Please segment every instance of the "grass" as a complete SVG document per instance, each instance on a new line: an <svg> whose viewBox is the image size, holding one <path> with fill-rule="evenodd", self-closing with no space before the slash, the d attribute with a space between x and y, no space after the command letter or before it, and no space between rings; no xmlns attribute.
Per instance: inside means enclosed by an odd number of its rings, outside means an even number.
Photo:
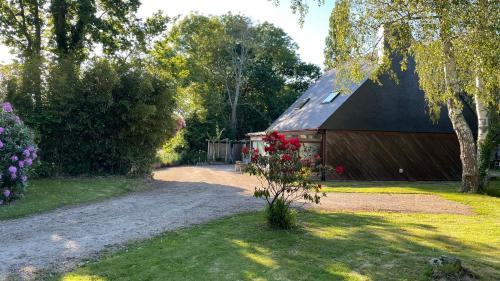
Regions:
<svg viewBox="0 0 500 281"><path fill-rule="evenodd" d="M483 280L500 280L500 199L483 195L469 195L455 192L456 184L414 184L410 185L374 183L355 183L353 188L344 183L327 183L329 191L360 192L431 193L471 206L477 215L471 216L436 214L411 214L372 212L353 213L349 212L299 212L300 229L288 231L273 231L266 225L262 212L239 215L182 230L167 233L147 241L133 243L117 253L104 253L100 259L80 267L69 273L50 277L50 281L173 280L385 280L429 280L429 258L445 254L458 256L474 272Z"/></svg>
<svg viewBox="0 0 500 281"><path fill-rule="evenodd" d="M44 179L32 180L24 198L8 205L0 207L0 220L12 219L34 214L50 211L64 206L90 202L117 196L129 192L142 190L148 187L144 180L136 179L130 179L123 177L100 177L98 178L72 178Z"/></svg>
<svg viewBox="0 0 500 281"><path fill-rule="evenodd" d="M350 192L373 193L395 193L418 194L453 194L459 189L458 183L454 182L351 182L332 181L330 182L321 182L322 186L321 192Z"/></svg>

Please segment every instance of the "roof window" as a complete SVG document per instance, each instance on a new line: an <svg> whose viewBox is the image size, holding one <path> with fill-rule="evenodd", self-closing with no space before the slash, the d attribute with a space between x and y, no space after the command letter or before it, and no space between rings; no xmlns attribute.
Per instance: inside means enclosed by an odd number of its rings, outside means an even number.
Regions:
<svg viewBox="0 0 500 281"><path fill-rule="evenodd" d="M306 98L306 99L301 100L301 102L297 105L295 109L298 110L304 107L310 100L310 98Z"/></svg>
<svg viewBox="0 0 500 281"><path fill-rule="evenodd" d="M333 102L333 101L340 93L340 91L332 91L321 103L321 104L325 104Z"/></svg>

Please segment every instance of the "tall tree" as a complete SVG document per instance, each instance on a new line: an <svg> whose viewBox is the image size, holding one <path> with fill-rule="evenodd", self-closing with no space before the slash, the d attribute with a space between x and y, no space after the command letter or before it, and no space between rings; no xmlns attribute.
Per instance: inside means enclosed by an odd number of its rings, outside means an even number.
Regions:
<svg viewBox="0 0 500 281"><path fill-rule="evenodd" d="M381 63L374 76L389 68L390 62L389 57L392 53L396 53L403 58L400 68L405 69L407 60L411 57L415 59L420 86L424 91L432 112L436 114L443 104L447 106L450 119L460 144L461 157L463 173L461 192L477 192L480 185L477 150L473 134L463 115L464 94L473 96L479 109L480 141L487 130L484 114L483 105L498 112L499 108L498 95L499 72L498 63L499 37L498 30L500 6L491 1L422 1L408 0L396 1L374 0L341 0L336 2L330 21L330 35L326 42L327 65L346 70L342 72L346 78L359 78L364 65ZM377 48L380 44L380 37L376 34L381 27L385 28L384 35L387 49L381 61L376 55Z"/></svg>
<svg viewBox="0 0 500 281"><path fill-rule="evenodd" d="M128 40L127 27L135 23L136 21L135 13L140 5L140 0L134 0L121 1L107 0L100 1L92 0L81 0L77 1L63 0L51 0L50 5L50 12L53 24L53 44L55 49L55 53L60 57L73 56L76 60L80 60L84 59L93 43L98 43L102 44L104 53L111 53L121 49Z"/></svg>
<svg viewBox="0 0 500 281"><path fill-rule="evenodd" d="M242 87L249 62L251 61L251 53L254 48L254 30L249 19L239 15L235 16L229 14L222 17L221 19L224 30L224 42L221 42L230 58L229 65L222 65L226 71L225 80L225 86L231 111L230 121L232 133L237 136L238 117L237 114L240 100L242 93Z"/></svg>
<svg viewBox="0 0 500 281"><path fill-rule="evenodd" d="M246 81L248 67L252 60L254 47L255 31L249 19L242 16L228 14L220 17L208 17L192 15L179 22L173 29L167 41L174 45L176 56L180 61L186 61L186 67L182 71L189 74L189 81L206 85L208 90L205 97L210 96L207 100L206 108L215 107L213 113L220 115L226 115L225 109L229 108L228 130L232 136L238 135L238 109L241 101L243 86ZM169 46L165 41L164 46Z"/></svg>
<svg viewBox="0 0 500 281"><path fill-rule="evenodd" d="M223 130L224 137L240 138L250 131L263 130L312 82L319 76L319 67L301 62L297 54L297 46L283 30L268 23L254 25L248 18L232 15L213 17L191 15L175 23L167 38L159 43L154 51L154 61L159 69L164 69L164 75L176 77L178 89L178 111L186 120L187 127L184 135L186 139L188 153L206 149L204 141L208 136L213 136L216 129Z"/></svg>
<svg viewBox="0 0 500 281"><path fill-rule="evenodd" d="M13 48L20 56L23 62L21 87L23 92L28 93L29 98L24 100L31 104L33 99L35 107L41 106L42 94L42 34L43 30L46 25L46 20L44 16L44 10L45 0L0 0L0 41ZM24 108L29 108L29 105L25 105Z"/></svg>

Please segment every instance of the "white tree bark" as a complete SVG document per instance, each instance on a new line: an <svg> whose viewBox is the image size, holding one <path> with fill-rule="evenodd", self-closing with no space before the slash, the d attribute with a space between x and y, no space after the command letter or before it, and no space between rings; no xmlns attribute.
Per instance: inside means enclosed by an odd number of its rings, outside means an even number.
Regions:
<svg viewBox="0 0 500 281"><path fill-rule="evenodd" d="M487 153L488 155L489 151L483 151L483 144L486 139L488 132L489 127L488 112L487 108L479 96L482 90L482 83L481 79L478 74L476 77L476 89L477 93L474 96L478 121L477 147L477 159L478 165L480 168L482 155ZM483 180L483 184L487 180L487 176Z"/></svg>
<svg viewBox="0 0 500 281"><path fill-rule="evenodd" d="M459 96L460 90L458 82L458 76L456 68L456 63L452 48L452 43L447 38L443 38L443 51L445 56L444 69L446 90L450 92L453 96L447 101L448 109L448 113L459 142L460 148L460 156L462 164L462 192L477 192L479 188L479 173L475 143L472 132L463 115L463 105Z"/></svg>

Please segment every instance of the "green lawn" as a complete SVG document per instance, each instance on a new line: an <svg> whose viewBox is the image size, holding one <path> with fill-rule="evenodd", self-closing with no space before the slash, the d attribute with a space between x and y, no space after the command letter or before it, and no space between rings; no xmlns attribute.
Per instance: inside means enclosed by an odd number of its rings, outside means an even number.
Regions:
<svg viewBox="0 0 500 281"><path fill-rule="evenodd" d="M98 178L68 178L31 180L25 197L9 205L0 207L0 220L17 218L38 213L49 211L63 206L76 204L100 200L120 195L128 192L142 190L148 187L148 184L139 179L130 179L123 177L100 177Z"/></svg>
<svg viewBox="0 0 500 281"><path fill-rule="evenodd" d="M454 192L457 184L413 184L409 185L393 184L383 188L382 183L356 184L353 189L345 183L326 184L340 187L329 189L329 196L335 196L335 191L368 192L433 193L471 206L478 215L474 216L427 214L325 212L301 212L299 216L300 228L292 231L273 231L268 228L261 212L235 216L179 231L170 232L148 241L133 243L117 253L104 253L100 260L86 264L72 272L49 279L54 281L165 280L382 280L428 280L428 259L444 254L458 256L483 280L500 280L500 199L481 195L465 195Z"/></svg>
<svg viewBox="0 0 500 281"><path fill-rule="evenodd" d="M321 192L351 192L374 193L400 193L423 194L429 194L433 193L444 194L452 194L459 189L459 183L455 182L382 182L336 182L321 182L322 186Z"/></svg>

